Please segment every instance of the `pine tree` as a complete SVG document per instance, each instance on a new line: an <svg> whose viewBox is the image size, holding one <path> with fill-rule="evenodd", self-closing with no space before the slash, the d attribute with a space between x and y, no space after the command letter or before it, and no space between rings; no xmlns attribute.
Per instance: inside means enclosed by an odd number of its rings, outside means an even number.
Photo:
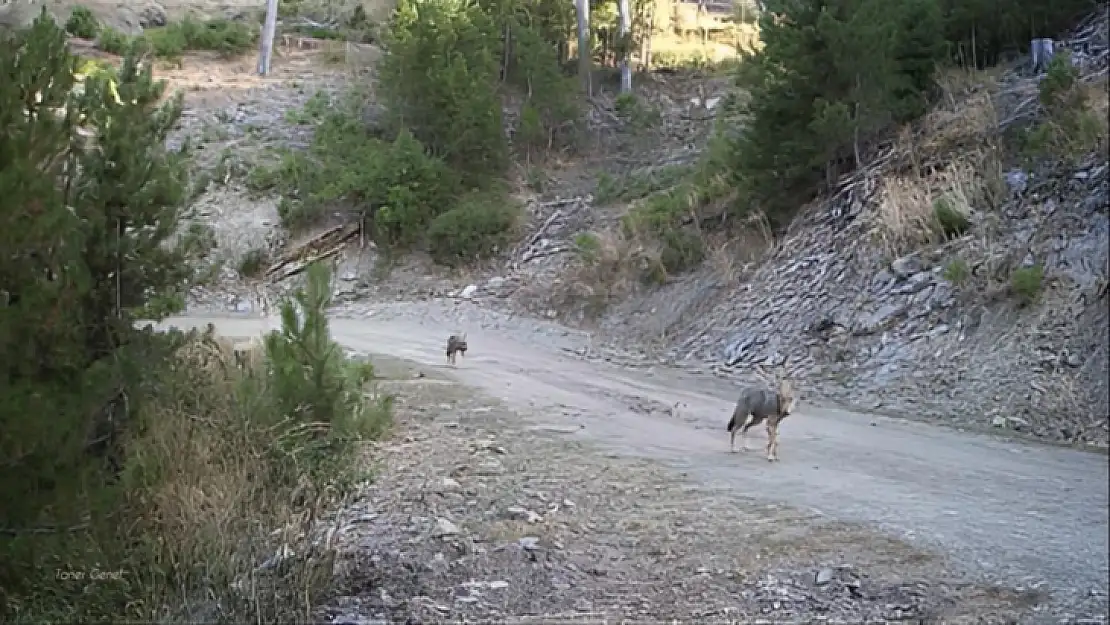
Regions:
<svg viewBox="0 0 1110 625"><path fill-rule="evenodd" d="M876 136L922 113L932 84L932 72L943 51L940 15L933 0L772 0L760 20L763 49L740 66L737 84L750 95L744 115L744 126L732 144L734 184L741 190L741 210L761 209L775 226L784 226L800 206L860 163L863 148Z"/></svg>
<svg viewBox="0 0 1110 625"><path fill-rule="evenodd" d="M181 257L164 244L176 226L182 191L182 169L177 155L166 154L164 139L180 114L180 100L158 106L162 89L133 58L126 59L117 77L89 76L81 86L77 78L79 59L69 53L64 32L45 13L28 28L14 32L0 42L0 172L0 382L0 498L5 499L0 526L16 532L0 536L0 587L16 595L62 558L88 558L76 536L59 535L53 553L18 531L27 526L76 526L83 516L104 517L114 513L111 459L129 415L145 394L140 389L147 363L131 357L129 346L136 343L132 317L155 297L181 288L187 275Z"/></svg>
<svg viewBox="0 0 1110 625"><path fill-rule="evenodd" d="M284 413L307 422L318 422L330 424L344 416L347 407L344 394L348 387L345 369L345 356L340 347L331 339L326 314L331 302L331 277L328 267L320 263L314 263L308 267L306 287L294 293L293 299L284 301L281 307L282 331L269 334L265 341L269 365L273 378L271 386L277 394Z"/></svg>

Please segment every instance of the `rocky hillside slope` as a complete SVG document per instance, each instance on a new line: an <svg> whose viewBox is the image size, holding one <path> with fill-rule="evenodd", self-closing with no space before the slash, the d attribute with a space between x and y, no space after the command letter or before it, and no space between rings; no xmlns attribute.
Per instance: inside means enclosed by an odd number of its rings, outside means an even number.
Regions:
<svg viewBox="0 0 1110 625"><path fill-rule="evenodd" d="M1104 146L1073 163L1051 162L1013 163L996 149L1002 128L1035 110L1037 78L1017 67L995 79L970 87L960 105L935 111L914 136L905 136L881 149L871 165L841 184L834 195L808 207L758 269L742 283L727 284L707 270L614 312L605 324L612 333L635 331L666 335L671 343L670 356L678 361L710 363L722 374L756 365L782 365L805 381L810 394L868 410L932 418L958 425L977 425L1017 431L1052 440L1106 446L1108 403L1108 251L1110 244L1108 164ZM933 199L956 192L969 198L971 230L943 244L906 249L889 238L892 220L906 222L909 199L930 207ZM1086 24L1069 43L1084 78L1105 99L1107 23L1102 19ZM1034 303L1025 307L1008 292L1009 280L1017 268L1043 266L1043 288Z"/></svg>

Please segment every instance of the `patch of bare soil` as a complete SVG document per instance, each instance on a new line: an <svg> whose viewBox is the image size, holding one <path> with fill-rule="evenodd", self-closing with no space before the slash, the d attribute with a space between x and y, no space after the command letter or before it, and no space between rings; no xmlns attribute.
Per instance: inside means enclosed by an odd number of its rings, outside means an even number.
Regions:
<svg viewBox="0 0 1110 625"><path fill-rule="evenodd" d="M795 509L743 499L719 489L693 485L682 474L649 461L604 454L578 438L574 427L531 425L496 402L454 382L447 367L430 367L374 356L384 391L397 394L397 427L393 439L370 451L377 478L336 520L338 596L319 615L335 623L482 621L530 617L548 622L602 618L730 620L773 619L778 622L808 622L816 618L862 620L942 619L946 622L1029 622L1041 597L969 583L948 575L943 558L858 526L836 522Z"/></svg>

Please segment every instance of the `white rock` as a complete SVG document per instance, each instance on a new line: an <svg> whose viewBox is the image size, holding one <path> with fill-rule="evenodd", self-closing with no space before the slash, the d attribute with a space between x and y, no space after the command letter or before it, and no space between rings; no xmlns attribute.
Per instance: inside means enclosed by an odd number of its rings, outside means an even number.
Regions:
<svg viewBox="0 0 1110 625"><path fill-rule="evenodd" d="M449 520L444 518L438 518L434 534L437 537L444 537L458 535L461 531L458 526Z"/></svg>
<svg viewBox="0 0 1110 625"><path fill-rule="evenodd" d="M463 289L459 296L464 299L471 299L475 294L478 288L476 285L471 284Z"/></svg>
<svg viewBox="0 0 1110 625"><path fill-rule="evenodd" d="M519 506L511 506L506 510L512 517L525 520L529 523L538 523L543 521L543 517L535 512Z"/></svg>

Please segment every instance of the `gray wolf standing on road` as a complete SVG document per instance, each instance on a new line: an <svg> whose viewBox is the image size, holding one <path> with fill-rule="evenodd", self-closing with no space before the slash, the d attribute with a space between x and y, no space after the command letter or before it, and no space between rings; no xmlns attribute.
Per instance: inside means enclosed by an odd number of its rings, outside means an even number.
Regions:
<svg viewBox="0 0 1110 625"><path fill-rule="evenodd" d="M787 380L780 378L775 391L765 386L749 386L742 390L731 418L726 428L730 435L730 452L735 452L735 437L740 434L742 450L747 451L744 436L748 429L765 421L768 436L767 453L768 462L778 460L777 454L778 446L778 426L795 409L796 397L791 385Z"/></svg>
<svg viewBox="0 0 1110 625"><path fill-rule="evenodd" d="M465 355L468 347L465 333L461 335L451 335L447 341L446 354L449 364L456 365L456 354Z"/></svg>

